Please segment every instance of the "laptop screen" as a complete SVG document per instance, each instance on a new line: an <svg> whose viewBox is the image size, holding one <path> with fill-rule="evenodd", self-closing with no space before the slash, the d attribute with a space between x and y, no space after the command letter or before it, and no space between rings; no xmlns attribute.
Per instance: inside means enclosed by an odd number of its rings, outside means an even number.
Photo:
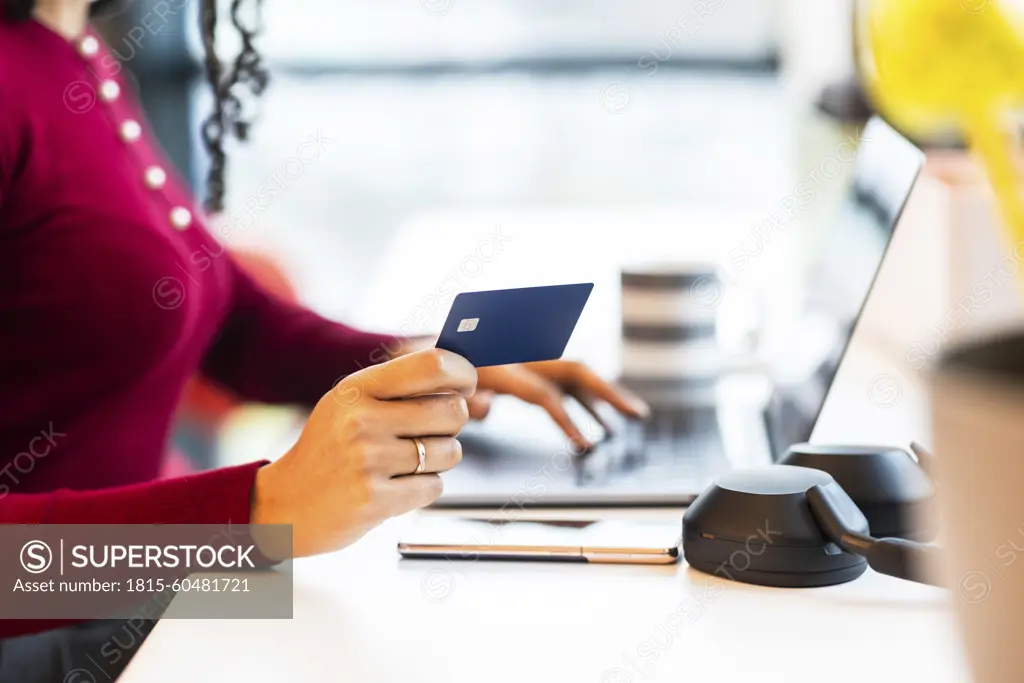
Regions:
<svg viewBox="0 0 1024 683"><path fill-rule="evenodd" d="M786 323L784 360L773 367L773 391L765 412L766 428L774 459L778 459L791 444L808 441L837 373L886 252L900 215L913 186L924 158L922 152L876 116L865 127L857 149L850 180L835 216L813 239L803 276L801 300L795 314Z"/></svg>

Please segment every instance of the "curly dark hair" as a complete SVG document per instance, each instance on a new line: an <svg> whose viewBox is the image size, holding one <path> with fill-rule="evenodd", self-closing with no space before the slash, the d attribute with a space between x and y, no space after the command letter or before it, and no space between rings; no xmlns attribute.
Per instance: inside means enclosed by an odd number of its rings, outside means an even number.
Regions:
<svg viewBox="0 0 1024 683"><path fill-rule="evenodd" d="M230 135L241 141L247 141L252 122L251 115L247 115L243 101L246 89L253 100L264 92L270 79L261 57L254 46L255 37L262 31L261 13L263 0L254 0L254 11L250 26L242 17L244 0L230 0L230 21L241 37L243 47L226 71L216 52L215 41L218 22L217 0L201 0L201 32L205 52L204 67L206 77L214 96L214 108L203 124L202 137L210 159L210 167L207 178L206 210L216 213L224 209L226 155L224 149L225 138Z"/></svg>
<svg viewBox="0 0 1024 683"><path fill-rule="evenodd" d="M265 91L270 77L254 44L255 38L262 30L262 0L254 0L252 15L247 21L243 16L246 0L231 0L229 14L231 23L241 36L242 50L226 68L218 56L215 47L216 32L219 20L217 0L200 0L200 26L205 55L203 65L206 78L214 96L213 109L202 125L202 139L210 158L210 167L207 175L205 208L214 214L224 209L226 157L223 144L230 135L240 141L247 141L253 118L245 105L248 95L250 104ZM7 17L14 20L29 19L37 0L1 0ZM127 4L128 0L97 0L89 6L92 16L107 16Z"/></svg>

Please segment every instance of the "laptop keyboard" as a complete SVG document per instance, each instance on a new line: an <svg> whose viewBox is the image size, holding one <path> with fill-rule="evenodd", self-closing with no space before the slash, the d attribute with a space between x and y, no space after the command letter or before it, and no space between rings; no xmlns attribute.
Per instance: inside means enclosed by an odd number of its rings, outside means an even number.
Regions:
<svg viewBox="0 0 1024 683"><path fill-rule="evenodd" d="M526 430L513 434L504 434L480 425L468 426L460 437L465 455L461 465L446 476L446 495L475 495L525 490L538 492L538 501L572 491L634 493L677 491L693 493L703 489L718 474L729 467L720 435L717 412L711 408L676 408L655 409L647 422L617 420L612 423L613 434L604 438L587 454L570 456L564 435L554 438L539 438L534 431ZM549 417L538 415L546 427Z"/></svg>
<svg viewBox="0 0 1024 683"><path fill-rule="evenodd" d="M726 459L720 436L716 410L709 408L675 408L654 410L648 422L626 422L616 427L613 435L600 442L591 452L574 459L574 477L577 485L581 487L656 484L662 486L669 480L683 480L690 481L709 479L726 468Z"/></svg>

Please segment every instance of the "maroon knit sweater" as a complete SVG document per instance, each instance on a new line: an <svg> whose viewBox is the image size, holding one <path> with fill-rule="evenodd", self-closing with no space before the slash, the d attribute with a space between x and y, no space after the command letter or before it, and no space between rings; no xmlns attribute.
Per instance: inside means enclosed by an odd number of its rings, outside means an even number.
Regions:
<svg viewBox="0 0 1024 683"><path fill-rule="evenodd" d="M186 381L198 371L248 400L313 404L341 376L383 358L382 346L391 338L350 329L266 293L240 269L207 230L189 192L155 142L113 55L91 34L71 43L35 20L12 22L0 17L0 523L247 523L257 463L155 482L168 442L172 420ZM49 627L52 622L0 621L0 637Z"/></svg>

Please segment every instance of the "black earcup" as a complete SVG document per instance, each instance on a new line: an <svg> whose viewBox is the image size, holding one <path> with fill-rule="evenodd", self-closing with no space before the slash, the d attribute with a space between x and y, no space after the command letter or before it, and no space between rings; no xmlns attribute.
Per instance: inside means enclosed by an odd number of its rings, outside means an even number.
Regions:
<svg viewBox="0 0 1024 683"><path fill-rule="evenodd" d="M932 518L926 512L935 495L935 489L928 474L914 461L906 450L896 447L852 445L821 445L802 443L791 446L781 460L781 464L805 467L821 470L831 475L866 517L872 535L876 537L891 537L922 541L933 540L937 532L936 526L925 521Z"/></svg>
<svg viewBox="0 0 1024 683"><path fill-rule="evenodd" d="M695 569L724 578L748 583L784 587L814 587L838 584L858 578L868 567L865 559L841 549L825 536L810 510L806 493L811 487L823 487L842 512L846 524L863 533L868 533L868 521L850 498L827 472L803 467L777 465L768 467L731 471L720 477L689 507L683 518L683 546L685 559Z"/></svg>

